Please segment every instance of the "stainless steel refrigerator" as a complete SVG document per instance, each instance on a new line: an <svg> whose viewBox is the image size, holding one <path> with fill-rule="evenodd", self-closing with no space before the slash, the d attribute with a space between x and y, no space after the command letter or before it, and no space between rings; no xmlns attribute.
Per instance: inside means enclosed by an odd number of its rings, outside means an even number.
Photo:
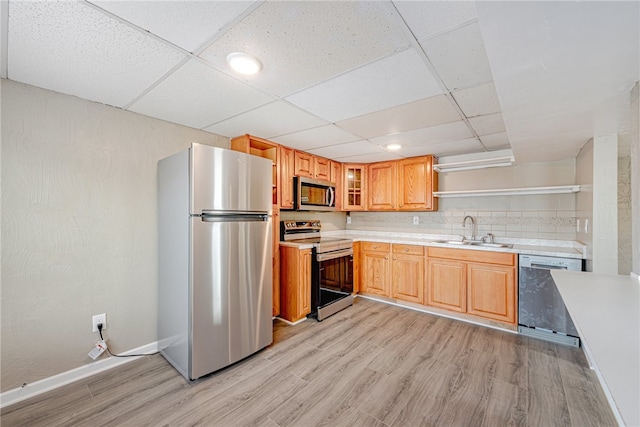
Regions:
<svg viewBox="0 0 640 427"><path fill-rule="evenodd" d="M187 378L193 380L230 365L269 345L272 341L272 164L269 160L234 151L193 143L190 149L158 161L158 174L159 274L158 323L159 348L164 357Z"/></svg>

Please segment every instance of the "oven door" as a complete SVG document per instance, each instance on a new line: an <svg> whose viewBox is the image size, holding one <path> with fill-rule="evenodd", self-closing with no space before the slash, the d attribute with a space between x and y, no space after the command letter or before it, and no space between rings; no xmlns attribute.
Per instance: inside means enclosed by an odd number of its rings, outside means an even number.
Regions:
<svg viewBox="0 0 640 427"><path fill-rule="evenodd" d="M326 253L317 254L316 259L318 266L318 281L320 288L352 294L353 290L353 248Z"/></svg>
<svg viewBox="0 0 640 427"><path fill-rule="evenodd" d="M318 254L314 251L314 256L312 266L312 271L311 316L316 318L319 321L353 304L353 248L348 249Z"/></svg>

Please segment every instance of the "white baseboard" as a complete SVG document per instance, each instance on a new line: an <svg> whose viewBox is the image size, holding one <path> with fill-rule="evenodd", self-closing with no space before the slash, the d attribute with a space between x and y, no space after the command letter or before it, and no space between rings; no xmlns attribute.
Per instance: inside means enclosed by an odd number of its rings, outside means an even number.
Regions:
<svg viewBox="0 0 640 427"><path fill-rule="evenodd" d="M0 409L62 386L113 368L140 358L138 357L127 357L123 358L110 356L110 357L43 379L16 389L9 390L0 394ZM122 355L154 353L158 351L158 341L122 353Z"/></svg>

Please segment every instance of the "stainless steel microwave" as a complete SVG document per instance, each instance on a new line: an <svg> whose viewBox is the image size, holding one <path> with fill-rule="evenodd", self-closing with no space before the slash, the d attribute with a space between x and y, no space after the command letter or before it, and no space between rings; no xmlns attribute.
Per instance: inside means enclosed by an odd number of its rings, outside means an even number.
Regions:
<svg viewBox="0 0 640 427"><path fill-rule="evenodd" d="M322 211L335 211L335 184L327 181L317 180L309 178L296 176L294 179L294 198L297 210Z"/></svg>

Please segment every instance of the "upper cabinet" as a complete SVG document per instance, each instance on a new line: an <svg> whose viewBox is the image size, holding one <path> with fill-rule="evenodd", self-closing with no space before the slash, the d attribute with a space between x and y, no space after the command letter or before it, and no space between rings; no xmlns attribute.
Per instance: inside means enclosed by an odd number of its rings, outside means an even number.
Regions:
<svg viewBox="0 0 640 427"><path fill-rule="evenodd" d="M387 162L381 162L368 165L368 180L369 184L368 199L368 210L393 210L397 209L396 197L397 189L397 176L396 171L397 169L395 160Z"/></svg>
<svg viewBox="0 0 640 427"><path fill-rule="evenodd" d="M342 185L342 164L334 161L330 161L330 174L329 181L335 184L336 186L335 202L336 210L342 210L342 203L343 205L342 196L343 192Z"/></svg>
<svg viewBox="0 0 640 427"><path fill-rule="evenodd" d="M367 168L365 164L342 164L343 176L343 199L342 210L347 211L361 211L366 210L367 201L366 200L366 174L367 176L366 170Z"/></svg>
<svg viewBox="0 0 640 427"><path fill-rule="evenodd" d="M295 175L321 180L330 181L330 160L312 155L311 154L299 151L295 151Z"/></svg>
<svg viewBox="0 0 640 427"><path fill-rule="evenodd" d="M283 209L294 209L294 197L293 178L295 174L295 150L284 146L279 146L280 154L280 177L279 181L280 199L280 207Z"/></svg>
<svg viewBox="0 0 640 427"><path fill-rule="evenodd" d="M438 185L438 173L433 170L434 159L432 155L405 159L398 161L398 193L397 198L399 210L414 210L437 211L438 207L438 202L434 195Z"/></svg>
<svg viewBox="0 0 640 427"><path fill-rule="evenodd" d="M425 211L437 210L437 199L434 199L434 192L437 188L437 173L433 169L433 156L422 156L395 161L375 163L368 165L368 181L369 185L368 198L368 210L376 210L389 211L393 210L410 211L414 210Z"/></svg>
<svg viewBox="0 0 640 427"><path fill-rule="evenodd" d="M272 202L277 212L280 202L280 197L278 187L280 173L279 166L279 145L273 142L250 135L246 134L241 136L231 139L231 149L269 159L271 160L273 165L272 172Z"/></svg>

